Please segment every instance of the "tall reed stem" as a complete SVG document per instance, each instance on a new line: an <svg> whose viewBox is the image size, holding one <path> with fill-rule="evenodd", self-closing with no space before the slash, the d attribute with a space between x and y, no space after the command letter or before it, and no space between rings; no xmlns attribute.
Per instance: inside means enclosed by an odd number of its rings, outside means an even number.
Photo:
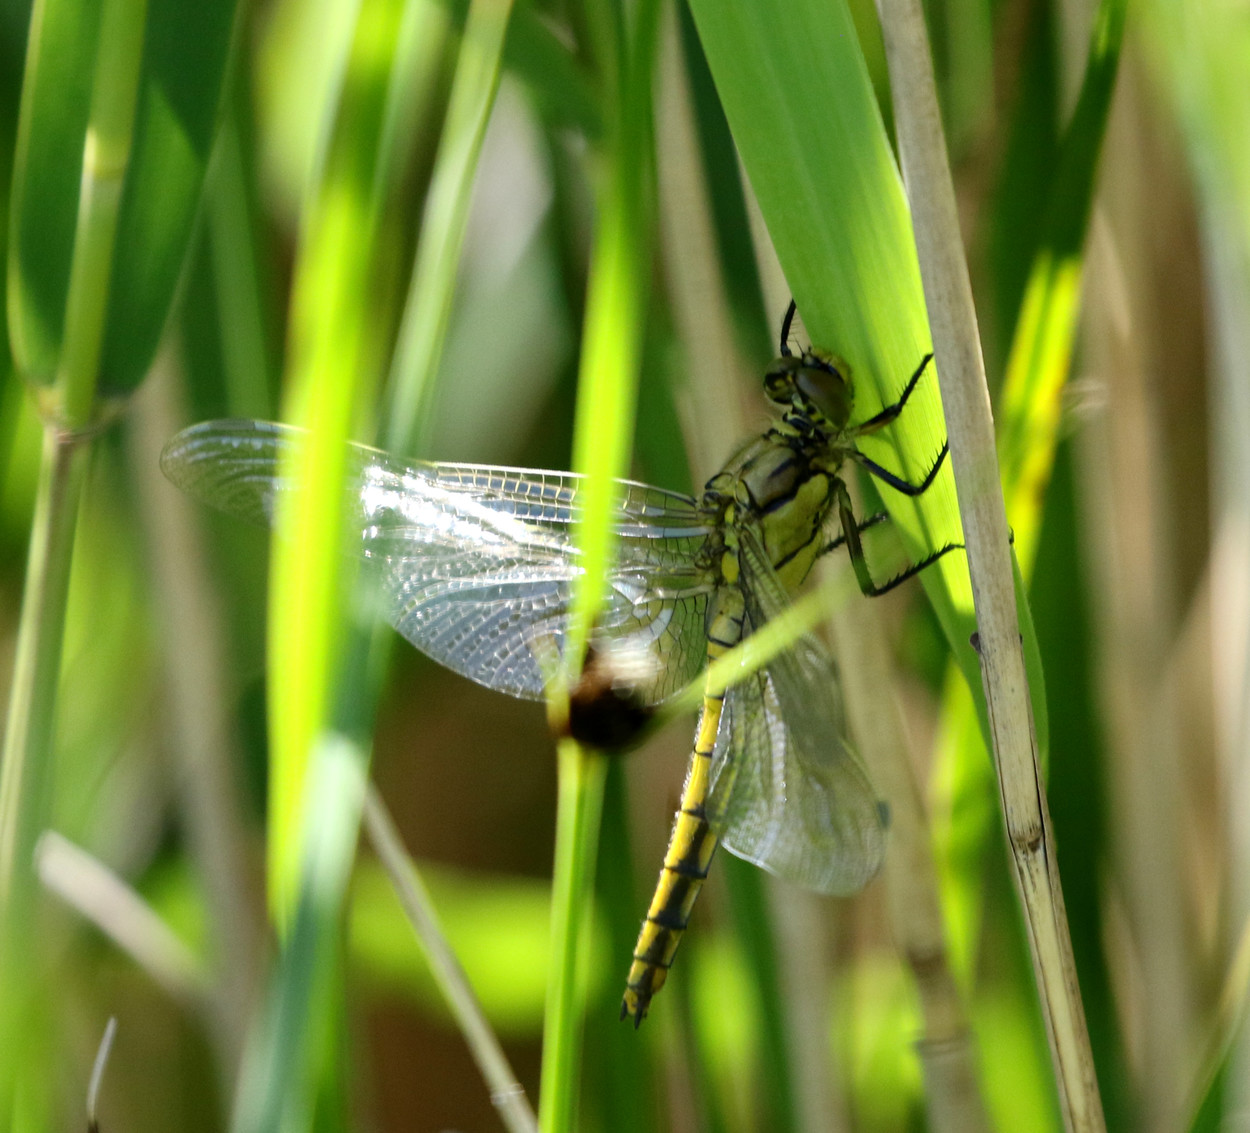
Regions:
<svg viewBox="0 0 1250 1133"><path fill-rule="evenodd" d="M1039 759L1015 594L1015 581L983 359L937 100L927 34L919 0L878 0L892 85L902 168L910 202L923 283L941 380L941 391L971 576L991 737L1016 885L1023 908L1065 1124L1069 1130L1100 1131L1105 1125L1073 957Z"/></svg>

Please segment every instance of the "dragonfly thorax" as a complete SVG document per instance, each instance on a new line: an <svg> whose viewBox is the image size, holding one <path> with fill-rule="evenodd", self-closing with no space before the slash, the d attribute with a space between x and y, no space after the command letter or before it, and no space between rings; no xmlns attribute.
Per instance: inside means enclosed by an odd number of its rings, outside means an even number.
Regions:
<svg viewBox="0 0 1250 1133"><path fill-rule="evenodd" d="M752 528L787 590L793 590L802 582L824 542L823 529L833 504L835 475L830 473L827 442L814 446L806 439L782 427L771 430L742 450L726 469L707 483L702 506L710 524L719 531L712 560L720 560L722 580L734 584L735 527L744 526Z"/></svg>
<svg viewBox="0 0 1250 1133"><path fill-rule="evenodd" d="M784 409L786 422L801 431L834 434L842 433L848 425L853 405L853 392L849 369L840 359L808 349L800 355L786 355L778 359L764 378L765 392L769 399Z"/></svg>

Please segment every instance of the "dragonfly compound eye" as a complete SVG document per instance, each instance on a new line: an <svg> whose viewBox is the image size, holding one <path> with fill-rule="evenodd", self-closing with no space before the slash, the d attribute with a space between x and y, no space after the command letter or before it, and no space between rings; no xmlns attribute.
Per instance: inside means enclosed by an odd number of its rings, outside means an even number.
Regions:
<svg viewBox="0 0 1250 1133"><path fill-rule="evenodd" d="M852 407L852 388L845 364L809 352L804 354L793 374L793 380L797 392L807 406L819 413L829 424L839 429L844 428L848 423Z"/></svg>

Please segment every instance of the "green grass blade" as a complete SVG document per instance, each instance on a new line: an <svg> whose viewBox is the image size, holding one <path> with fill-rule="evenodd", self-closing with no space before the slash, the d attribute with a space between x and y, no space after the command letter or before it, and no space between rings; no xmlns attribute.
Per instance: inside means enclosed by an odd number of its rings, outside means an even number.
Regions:
<svg viewBox="0 0 1250 1133"><path fill-rule="evenodd" d="M1014 531L1016 552L1026 578L1031 576L1046 489L1051 473L1058 438L1062 391L1068 377L1078 317L1085 242L1099 158L1117 72L1127 8L1126 0L1104 0L1097 14L1082 89L1059 151L1042 237L1026 286L1003 388L999 442L1008 515Z"/></svg>
<svg viewBox="0 0 1250 1133"><path fill-rule="evenodd" d="M86 473L87 449L46 429L34 523L31 538L0 771L0 1052L0 1121L12 1121L18 1078L29 1077L25 1085L39 1094L33 1083L48 1070L38 1064L40 1045L25 1042L33 1014L39 1012L40 983L36 975L34 846L52 811L53 773L52 760L65 614L78 511Z"/></svg>
<svg viewBox="0 0 1250 1133"><path fill-rule="evenodd" d="M855 382L857 420L892 402L931 347L907 204L850 17L842 5L800 0L780 19L775 8L758 0L730 7L696 0L690 6L740 154L773 242L814 344L838 354L848 363ZM866 454L913 481L928 470L946 439L935 374L921 381L897 424L862 443ZM961 536L949 463L917 503L885 490L887 508L914 556ZM921 577L962 669L979 695L980 676L975 655L967 643L972 630L971 592L962 555L951 555Z"/></svg>
<svg viewBox="0 0 1250 1133"><path fill-rule="evenodd" d="M602 61L610 77L607 104L616 111L607 139L588 294L575 419L573 465L586 478L575 536L583 565L575 589L563 665L570 680L578 675L604 593L613 551L614 479L626 473L632 445L650 258L652 118L651 90L659 15L659 3L647 0L628 14L632 22L627 31L624 14L609 2L594 12L608 46ZM553 872L553 947L545 1028L539 1116L542 1133L560 1133L575 1128L586 994L579 982L579 962L589 917L605 777L604 757L567 740L560 743L556 854Z"/></svg>
<svg viewBox="0 0 1250 1133"><path fill-rule="evenodd" d="M637 938L641 895L637 890L627 807L628 761L613 758L607 764L604 802L600 826L600 849L595 888L596 909L602 912L607 935L608 979L599 982L598 994L590 1000L590 1016L601 1024L588 1028L586 1071L584 1087L586 1123L593 1122L606 1133L659 1133L658 1085L649 1037L617 1023L625 958L631 954Z"/></svg>
<svg viewBox="0 0 1250 1133"><path fill-rule="evenodd" d="M83 146L89 115L101 1L43 0L34 8L19 121L9 228L8 287L8 325L15 360L26 381L42 388L54 384L60 363L82 173Z"/></svg>
<svg viewBox="0 0 1250 1133"><path fill-rule="evenodd" d="M233 24L235 5L185 5L176 0L46 0L39 8L28 64L20 126L9 256L10 326L15 352L27 380L42 390L41 405L73 428L92 420L97 386L106 400L126 395L140 381L150 365L185 260L213 137Z"/></svg>
<svg viewBox="0 0 1250 1133"><path fill-rule="evenodd" d="M222 91L235 37L237 2L188 4L181 0L147 0L147 20L143 49L143 68L135 111L133 146L117 223L117 250L114 254L101 368L102 391L108 395L126 393L143 379L157 350L179 282L201 201L203 185L221 114Z"/></svg>
<svg viewBox="0 0 1250 1133"><path fill-rule="evenodd" d="M579 1094L585 986L582 958L588 937L596 855L606 770L606 756L585 750L571 740L562 740L558 748L558 780L557 821L552 890L551 952L544 1029L539 1118L541 1133L564 1133L575 1128Z"/></svg>
<svg viewBox="0 0 1250 1133"><path fill-rule="evenodd" d="M502 55L512 7L511 0L474 0L466 23L443 133L423 217L419 247L391 375L391 405L384 447L396 452L410 452L415 440L414 425L428 417L423 411L443 352L474 177L485 132L499 83Z"/></svg>
<svg viewBox="0 0 1250 1133"><path fill-rule="evenodd" d="M79 502L85 476L86 449L73 434L95 423L107 399L130 390L148 366L155 341L128 381L102 367L118 261L133 253L119 224L125 187L144 172L134 164L136 114L148 62L162 58L162 41L152 36L152 15L167 10L138 0L106 0L101 4L51 0L34 11L20 113L7 260L10 338L22 375L35 393L46 430L37 519L32 535L13 692L10 700L0 792L0 984L22 992L4 996L0 1032L6 1052L28 1047L20 1038L40 995L31 955L34 899L31 854L35 838L54 812L53 741L67 596ZM15 1075L34 1071L34 1062L11 1058L0 1069L0 1111L10 1118ZM173 275L179 272L188 246L189 224L166 242ZM159 317L163 320L173 288L172 274L160 298Z"/></svg>
<svg viewBox="0 0 1250 1133"><path fill-rule="evenodd" d="M338 917L357 839L358 820L366 785L366 767L357 747L343 737L326 735L311 771L305 843L308 847L296 907L291 915L282 963L278 968L259 1028L252 1037L242 1065L231 1126L234 1133L267 1133L311 1128L318 1072L309 1056L309 1046L322 1035L310 1034L325 1025L333 1006L334 968L338 950Z"/></svg>
<svg viewBox="0 0 1250 1133"><path fill-rule="evenodd" d="M345 676L340 661L345 640L344 612L349 583L342 547L342 485L348 438L373 385L368 374L370 313L376 298L370 287L377 219L374 182L389 70L375 59L379 42L392 51L400 4L373 0L361 8L344 90L348 93L338 117L319 188L307 224L292 297L290 379L285 416L308 427L308 438L283 472L302 487L279 507L271 566L271 610L269 626L271 751L269 837L269 888L272 911L281 926L292 910L297 892L305 819L303 807L311 756L331 716L334 683Z"/></svg>
<svg viewBox="0 0 1250 1133"><path fill-rule="evenodd" d="M347 614L352 578L341 553L343 464L348 437L373 386L370 361L377 357L375 311L391 306L372 270L382 252L387 208L415 134L400 105L409 86L394 71L407 64L419 21L411 5L392 0L370 0L359 14L340 107L308 228L293 303L293 413L309 425L308 441L294 457L292 474L302 486L290 501L288 539L277 539L273 556L274 604L270 627L272 744L270 873L272 902L280 924L287 922L298 893L296 919L271 1006L284 1021L267 1032L250 1064L253 1099L242 1095L237 1128L264 1128L276 1113L299 1126L311 1119L311 1090L322 1085L333 1027L327 1022L334 1002L316 974L332 964L333 939L355 840L336 843L343 860L330 860L318 842L316 817L307 807L323 796L316 785L334 770L319 763L330 756L364 781L384 641ZM462 171L466 193L499 67L495 50L492 79L481 83L483 57L470 51L462 57L469 88L488 101L468 117L449 120L443 142L472 159ZM355 830L360 818L358 791L343 790L334 822ZM423 234L458 253L460 233L453 226ZM274 1074L287 1075L284 1087L265 1087ZM300 1007L301 995L315 998L313 1008ZM392 426L405 429L407 419L392 417Z"/></svg>

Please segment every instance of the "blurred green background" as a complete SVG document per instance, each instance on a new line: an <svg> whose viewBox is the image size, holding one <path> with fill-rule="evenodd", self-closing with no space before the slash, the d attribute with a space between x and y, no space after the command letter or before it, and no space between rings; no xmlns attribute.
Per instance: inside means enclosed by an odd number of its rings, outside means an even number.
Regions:
<svg viewBox="0 0 1250 1133"><path fill-rule="evenodd" d="M1109 1129L1221 1129L1245 1111L1250 1052L1236 1043L1250 963L1242 951L1250 894L1250 393L1250 11L1209 1L1145 0L1132 8L1123 46L1107 28L1124 8L1030 0L931 0L925 7L1004 463L1007 497L1046 674L1051 810L1085 1009ZM149 176L123 203L97 395L105 420L92 448L72 559L48 825L112 872L112 881L53 842L41 846L38 1040L0 1051L41 1093L15 1128L81 1129L90 1064L109 1015L120 1025L99 1100L101 1130L212 1130L230 1123L246 1034L256 1026L279 950L266 907L268 537L188 503L160 478L156 456L176 429L203 418L299 415L298 352L340 316L311 282L308 251L353 176L366 187L369 252L341 288L358 302L345 428L361 441L391 436L389 360L402 337L404 297L438 215L429 191L458 60L467 4L268 0L181 24L156 0L137 7L153 85L139 87L134 148ZM919 1130L931 1127L920 1057L922 1006L878 880L855 900L814 902L721 855L665 993L637 1035L615 1018L629 949L667 838L692 731L675 723L609 770L579 1108L585 1130ZM449 320L408 446L429 459L568 468L597 197L612 142L631 4L533 2L511 12L501 78L472 182L463 247L448 269ZM768 419L758 387L789 294L740 167L693 16L681 3L660 5L639 241L647 247L632 476L688 492ZM427 881L453 946L531 1099L538 1096L557 769L542 707L479 689L401 645L391 650L373 727L372 773ZM1016 1131L1062 1127L998 812L997 791L937 618L914 584L879 602L909 759L927 805L951 958L993 1127ZM31 6L0 5L0 207L7 209L9 348L0 357L0 686L8 688L60 321L75 205L86 114L59 106L90 78L102 3L42 2L44 109L32 112ZM501 1127L379 866L365 849L356 861L315 1043L323 1050L298 1128L437 1131ZM881 35L871 3L854 0L850 11L887 130L892 120ZM382 138L367 170L353 139ZM121 900L120 880L158 919Z"/></svg>

